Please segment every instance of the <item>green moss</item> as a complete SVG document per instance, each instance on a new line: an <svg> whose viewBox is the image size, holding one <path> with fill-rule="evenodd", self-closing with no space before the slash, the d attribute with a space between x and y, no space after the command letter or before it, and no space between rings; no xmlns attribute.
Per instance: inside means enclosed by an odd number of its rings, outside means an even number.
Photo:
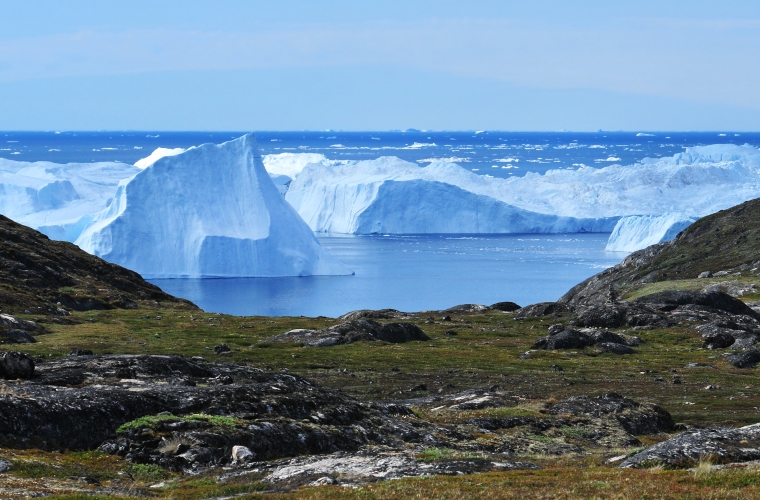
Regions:
<svg viewBox="0 0 760 500"><path fill-rule="evenodd" d="M201 414L193 414L180 417L169 414L162 414L164 415L145 416L123 424L117 429L116 433L125 433L134 430L147 429L157 430L161 424L166 423L178 422L182 420L190 422L204 422L213 426L234 428L237 424L237 420L231 417Z"/></svg>
<svg viewBox="0 0 760 500"><path fill-rule="evenodd" d="M449 448L442 448L432 447L424 450L416 455L417 460L428 462L451 460L462 460L480 458L484 458L483 454L451 449Z"/></svg>
<svg viewBox="0 0 760 500"><path fill-rule="evenodd" d="M150 482L160 481L166 479L172 475L169 472L154 464L130 464L126 467L126 471L137 481Z"/></svg>

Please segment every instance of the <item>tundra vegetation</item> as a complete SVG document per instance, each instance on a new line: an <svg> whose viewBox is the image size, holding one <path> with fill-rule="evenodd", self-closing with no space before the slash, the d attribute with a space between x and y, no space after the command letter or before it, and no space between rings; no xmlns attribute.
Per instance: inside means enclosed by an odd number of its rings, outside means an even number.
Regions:
<svg viewBox="0 0 760 500"><path fill-rule="evenodd" d="M32 293L30 284L3 285L6 332L22 330L35 341L6 345L6 349L25 352L36 365L34 377L0 381L1 416L0 489L2 496L48 495L52 498L264 498L276 492L283 498L714 498L757 498L760 494L760 440L748 426L760 422L760 388L751 356L760 333L755 312L759 283L757 201L699 220L674 241L633 254L625 262L576 287L559 302L532 308L462 306L443 311L404 313L389 311L357 313L343 318L241 317L207 313L136 284L110 292L103 280L95 291L87 280L104 279L85 274L57 282L53 274L41 282L45 292ZM58 424L90 430L75 438L40 424L30 435L8 429L31 428L44 420L47 402L72 409ZM695 456L679 455L666 445L678 436L703 440L688 445L705 451ZM707 432L738 435L735 448L704 446ZM108 408L122 396L125 417ZM405 332L384 338L378 332ZM7 246L0 256L9 265ZM7 343L23 338L7 334Z"/></svg>

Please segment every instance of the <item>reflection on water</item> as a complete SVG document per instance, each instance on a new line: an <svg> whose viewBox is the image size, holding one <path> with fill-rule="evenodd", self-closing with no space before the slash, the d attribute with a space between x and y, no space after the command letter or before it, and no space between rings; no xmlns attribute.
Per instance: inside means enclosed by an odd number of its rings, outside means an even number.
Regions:
<svg viewBox="0 0 760 500"><path fill-rule="evenodd" d="M575 284L621 260L625 254L603 252L609 234L573 234L569 235L511 235L467 236L445 235L403 236L339 236L319 237L328 251L355 271L355 276L213 279L177 279L149 280L168 293L189 299L207 311L241 315L294 315L335 317L352 310L390 308L408 311L440 309L463 303L490 304L501 301L514 301L521 305L557 299Z"/></svg>

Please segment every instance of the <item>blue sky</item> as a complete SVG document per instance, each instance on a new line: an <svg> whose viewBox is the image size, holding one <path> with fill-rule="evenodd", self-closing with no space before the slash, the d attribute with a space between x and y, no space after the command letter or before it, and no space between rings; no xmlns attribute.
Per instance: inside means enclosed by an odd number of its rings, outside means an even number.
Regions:
<svg viewBox="0 0 760 500"><path fill-rule="evenodd" d="M760 130L760 1L480 1L412 0L294 1L79 1L27 0L0 3L0 130L298 130L479 129L502 130Z"/></svg>

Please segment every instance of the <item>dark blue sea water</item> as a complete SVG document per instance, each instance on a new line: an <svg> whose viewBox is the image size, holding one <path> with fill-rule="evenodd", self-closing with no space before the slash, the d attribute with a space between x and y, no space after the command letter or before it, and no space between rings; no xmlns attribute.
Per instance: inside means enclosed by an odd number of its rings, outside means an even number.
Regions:
<svg viewBox="0 0 760 500"><path fill-rule="evenodd" d="M575 284L622 259L623 254L603 252L608 234L578 234L568 235L436 236L333 236L320 238L324 247L356 272L355 276L205 280L154 280L167 292L190 299L208 311L238 314L336 316L358 308L393 308L409 311L440 309L463 303L487 304L507 300L525 304L556 299ZM628 165L647 157L671 156L689 146L725 143L760 145L760 133L607 132L587 133L565 132L531 133L495 132L438 132L416 131L394 132L256 132L262 154L318 152L333 160L372 159L390 154L423 165L434 159L449 159L480 175L505 177L562 168L576 169L583 165L601 167L614 163ZM0 157L25 161L81 162L114 161L133 163L159 147L187 147L209 142L220 143L240 136L245 132L0 132Z"/></svg>
<svg viewBox="0 0 760 500"><path fill-rule="evenodd" d="M600 167L614 163L628 165L647 157L671 156L689 146L725 143L760 145L760 133L708 132L604 132L588 133L566 132L439 132L415 131L393 132L280 132L262 131L256 133L262 154L290 152L320 153L333 160L373 159L382 156L394 156L423 165L432 159L449 159L479 174L505 177L533 172L543 173L551 169L576 169L582 165ZM0 132L0 157L24 161L82 162L105 161L118 161L133 163L158 147L183 148L210 142L219 143L238 137L246 131L233 132Z"/></svg>

